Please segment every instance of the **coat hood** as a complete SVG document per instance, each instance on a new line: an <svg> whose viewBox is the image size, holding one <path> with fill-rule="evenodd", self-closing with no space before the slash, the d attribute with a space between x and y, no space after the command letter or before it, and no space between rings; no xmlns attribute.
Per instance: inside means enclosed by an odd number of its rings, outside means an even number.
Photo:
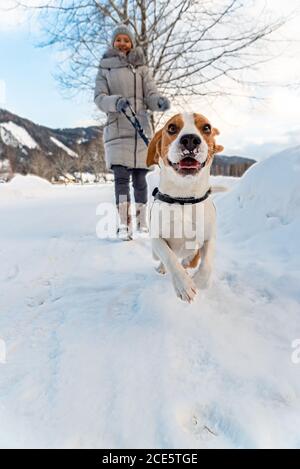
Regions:
<svg viewBox="0 0 300 469"><path fill-rule="evenodd" d="M126 56L117 49L112 47L111 47L106 50L101 60L100 65L103 68L117 68L126 66L126 64L130 64L134 66L143 65L145 64L145 57L143 51L141 47L137 47L133 49L129 52L127 56Z"/></svg>

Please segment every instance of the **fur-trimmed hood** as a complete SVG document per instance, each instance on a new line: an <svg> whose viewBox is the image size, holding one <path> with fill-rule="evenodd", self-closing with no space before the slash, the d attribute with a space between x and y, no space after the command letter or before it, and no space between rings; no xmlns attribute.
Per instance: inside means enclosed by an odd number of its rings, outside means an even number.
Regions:
<svg viewBox="0 0 300 469"><path fill-rule="evenodd" d="M137 47L133 49L126 55L125 55L116 48L111 47L106 50L101 60L100 65L103 68L116 68L123 67L128 63L134 66L140 66L145 64L145 57L143 51L141 47Z"/></svg>

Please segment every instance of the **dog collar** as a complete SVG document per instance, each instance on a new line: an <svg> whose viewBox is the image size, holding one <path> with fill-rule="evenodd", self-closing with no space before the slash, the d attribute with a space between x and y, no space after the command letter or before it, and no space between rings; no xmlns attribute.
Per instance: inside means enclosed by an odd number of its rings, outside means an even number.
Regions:
<svg viewBox="0 0 300 469"><path fill-rule="evenodd" d="M161 193L157 187L153 190L152 196L153 196L155 200L159 200L170 204L174 204L176 203L181 205L190 204L196 204L204 201L208 198L211 193L211 188L209 188L205 195L200 198L190 197L181 197L175 198L170 196L166 194Z"/></svg>

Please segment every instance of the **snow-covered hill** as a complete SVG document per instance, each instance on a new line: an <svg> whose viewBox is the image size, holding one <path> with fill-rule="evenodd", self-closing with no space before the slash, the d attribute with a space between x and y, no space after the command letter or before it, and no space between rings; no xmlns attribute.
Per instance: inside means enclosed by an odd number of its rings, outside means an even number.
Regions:
<svg viewBox="0 0 300 469"><path fill-rule="evenodd" d="M300 447L300 365L292 362L292 342L300 337L299 284L299 249L296 236L299 232L299 185L300 153L299 148L282 155L277 155L251 168L240 181L233 184L229 192L215 195L219 224L216 265L211 289L201 293L192 305L183 304L175 297L169 278L159 276L154 272L149 239L138 238L129 243L96 239L96 204L113 200L113 186L54 187L36 179L20 178L0 188L1 229L0 234L0 338L6 342L6 364L0 364L0 447L102 447L117 448L140 447L164 448L269 447Z"/></svg>
<svg viewBox="0 0 300 469"><path fill-rule="evenodd" d="M51 181L63 180L69 180L71 175L77 179L84 172L94 176L93 181L99 181L100 174L106 171L102 138L103 126L97 126L63 129L51 129L14 114L4 109L0 109L0 179L9 180L16 173L28 174L32 173ZM237 177L242 175L250 166L254 164L255 160L238 156L227 156L223 155L215 155L211 173Z"/></svg>
<svg viewBox="0 0 300 469"><path fill-rule="evenodd" d="M51 129L33 122L3 109L0 109L0 179L9 180L16 173L28 174L32 173L49 180L57 180L67 178L71 175L88 171L96 175L105 171L104 155L102 141L102 127L96 126L68 129Z"/></svg>

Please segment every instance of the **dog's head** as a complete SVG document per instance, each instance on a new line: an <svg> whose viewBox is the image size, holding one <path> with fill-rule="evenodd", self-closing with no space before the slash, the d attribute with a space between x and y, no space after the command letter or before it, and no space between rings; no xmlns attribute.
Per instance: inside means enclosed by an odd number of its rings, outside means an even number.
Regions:
<svg viewBox="0 0 300 469"><path fill-rule="evenodd" d="M158 163L160 158L165 166L171 167L178 175L185 176L191 176L199 174L202 168L211 164L214 154L221 152L224 147L215 143L215 136L219 134L219 130L213 127L205 116L195 113L186 113L184 114L177 114L168 120L164 127L155 134L148 147L147 162L148 167Z"/></svg>

